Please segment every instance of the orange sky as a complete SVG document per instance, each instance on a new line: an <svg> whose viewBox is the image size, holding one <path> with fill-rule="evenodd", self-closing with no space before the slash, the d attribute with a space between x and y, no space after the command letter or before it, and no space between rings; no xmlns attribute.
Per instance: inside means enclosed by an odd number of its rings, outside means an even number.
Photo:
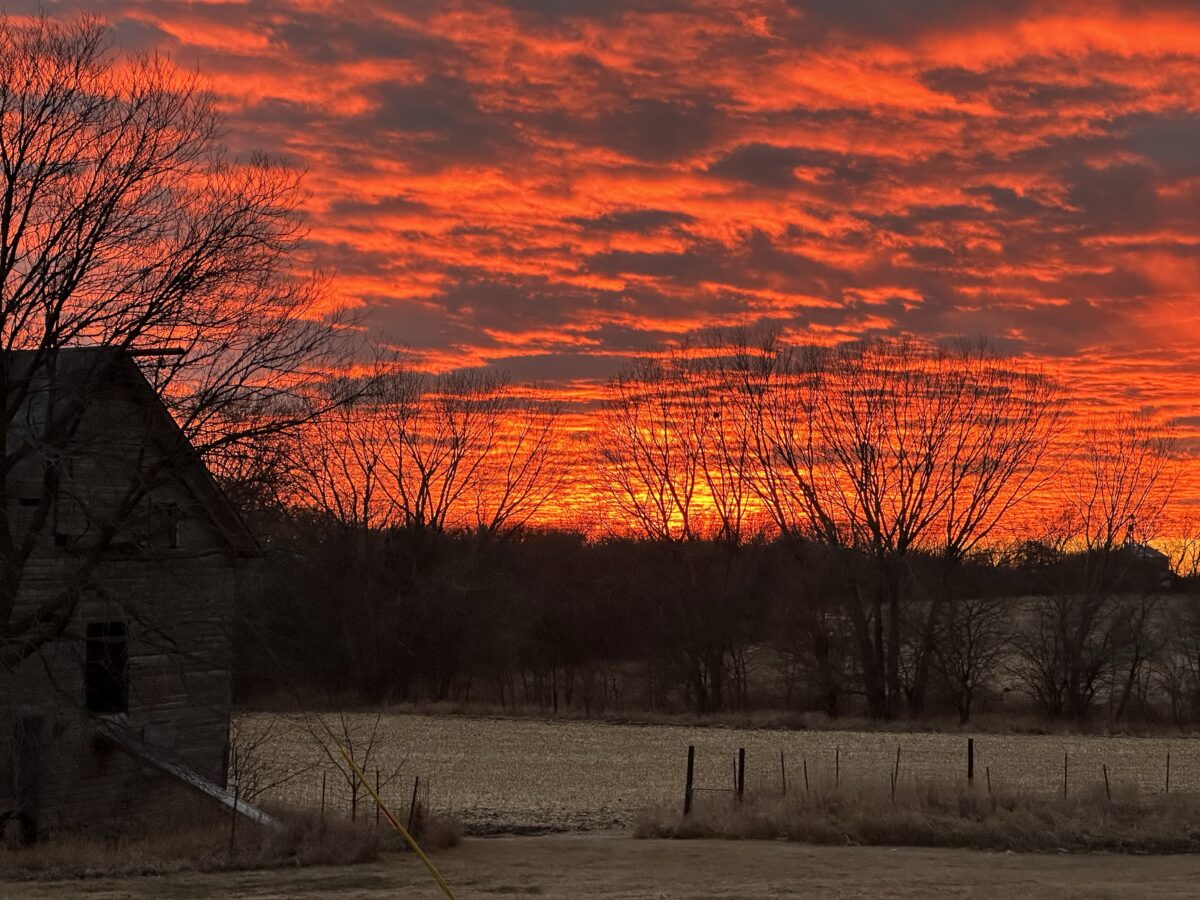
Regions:
<svg viewBox="0 0 1200 900"><path fill-rule="evenodd" d="M87 3L112 21L122 49L161 49L210 78L229 119L228 143L236 150L264 149L308 169L313 250L345 300L364 308L375 334L419 350L435 368L488 363L582 396L637 352L710 326L774 321L798 339L831 340L871 333L907 332L931 338L984 334L1048 363L1088 402L1154 410L1179 419L1188 438L1200 435L1200 15L1195 2L1059 3L944 0L762 0L623 0L158 2Z"/></svg>

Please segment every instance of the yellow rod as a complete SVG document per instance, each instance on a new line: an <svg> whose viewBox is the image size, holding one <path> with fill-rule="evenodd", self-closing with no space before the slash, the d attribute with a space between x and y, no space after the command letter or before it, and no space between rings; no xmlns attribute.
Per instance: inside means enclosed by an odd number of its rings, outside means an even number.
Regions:
<svg viewBox="0 0 1200 900"><path fill-rule="evenodd" d="M400 834L425 865L449 900L456 900L449 886L406 828L393 816L366 777L344 749L339 745L338 749L347 764L360 780L366 789L376 802L387 820Z"/></svg>

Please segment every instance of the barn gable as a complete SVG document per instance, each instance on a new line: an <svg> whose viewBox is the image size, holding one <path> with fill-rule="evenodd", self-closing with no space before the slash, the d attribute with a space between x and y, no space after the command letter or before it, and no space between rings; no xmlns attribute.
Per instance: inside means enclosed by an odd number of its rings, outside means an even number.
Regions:
<svg viewBox="0 0 1200 900"><path fill-rule="evenodd" d="M5 677L0 700L0 813L20 809L44 827L64 827L127 815L152 804L165 787L133 758L116 752L103 735L116 729L206 779L223 785L231 697L229 628L241 560L257 551L255 542L132 358L118 351L98 348L62 351L42 370L16 356L9 368L21 378L22 365L29 365L23 405L8 435L9 448L27 446L6 484L6 511L15 529L37 520L46 491L46 467L56 466L54 496L25 567L16 602L16 622L69 593L72 613L59 632ZM57 444L45 439L59 421L70 421L69 433Z"/></svg>

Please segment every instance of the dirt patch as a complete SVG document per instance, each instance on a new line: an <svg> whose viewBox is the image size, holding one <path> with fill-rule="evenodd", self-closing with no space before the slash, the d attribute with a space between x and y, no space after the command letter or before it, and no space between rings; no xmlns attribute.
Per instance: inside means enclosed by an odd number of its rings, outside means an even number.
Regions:
<svg viewBox="0 0 1200 900"><path fill-rule="evenodd" d="M461 900L509 897L528 897L630 900L637 898L834 898L1014 898L1193 898L1200 879L1200 856L1140 857L1094 855L984 853L975 851L871 847L812 847L778 842L642 841L610 836L553 836L536 838L469 839L459 848L439 854L435 860ZM142 900L167 896L184 900L213 896L267 900L334 897L355 900L383 900L398 897L431 900L442 897L413 858L399 855L364 866L244 873L183 874L162 877L0 886L2 896L46 900L69 897L93 900Z"/></svg>

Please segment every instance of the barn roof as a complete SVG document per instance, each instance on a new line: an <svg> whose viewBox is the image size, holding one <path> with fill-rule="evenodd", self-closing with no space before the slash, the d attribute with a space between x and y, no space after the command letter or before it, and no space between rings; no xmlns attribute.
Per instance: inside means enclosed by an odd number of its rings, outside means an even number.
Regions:
<svg viewBox="0 0 1200 900"><path fill-rule="evenodd" d="M10 379L48 380L53 367L55 387L61 397L81 403L85 409L97 400L103 389L113 387L125 390L131 400L142 405L148 415L150 436L169 460L174 474L194 496L212 523L226 540L232 550L240 555L259 555L263 550L231 502L215 481L200 455L173 417L129 351L119 348L97 346L58 349L50 351L27 350L11 351ZM37 420L38 393L35 389L25 398L26 416L14 415L9 418L9 430L28 428L30 418Z"/></svg>

